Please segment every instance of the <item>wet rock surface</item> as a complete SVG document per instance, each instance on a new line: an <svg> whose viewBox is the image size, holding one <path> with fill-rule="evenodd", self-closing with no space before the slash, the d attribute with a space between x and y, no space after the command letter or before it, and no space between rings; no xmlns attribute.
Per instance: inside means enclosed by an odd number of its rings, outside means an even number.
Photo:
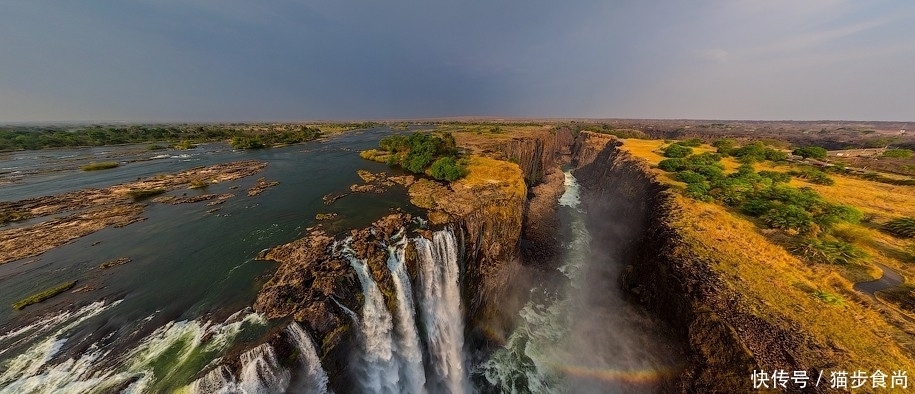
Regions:
<svg viewBox="0 0 915 394"><path fill-rule="evenodd" d="M260 194L269 188L279 185L279 181L269 181L264 178L259 178L256 185L253 186L247 190L247 194L249 197L254 196Z"/></svg>
<svg viewBox="0 0 915 394"><path fill-rule="evenodd" d="M32 256L40 255L46 251L109 226L122 227L145 219L140 216L146 206L133 197L139 191L154 191L161 193L187 187L193 182L206 179L211 183L228 182L252 175L264 169L267 163L247 160L195 168L173 174L159 175L148 179L116 185L103 189L87 189L50 196L45 196L10 202L0 202L0 213L14 213L21 219L37 219L48 216L66 214L66 216L53 218L34 224L0 230L0 264ZM223 201L232 195L205 195L194 197L176 197L171 203L195 202L202 197L208 200Z"/></svg>

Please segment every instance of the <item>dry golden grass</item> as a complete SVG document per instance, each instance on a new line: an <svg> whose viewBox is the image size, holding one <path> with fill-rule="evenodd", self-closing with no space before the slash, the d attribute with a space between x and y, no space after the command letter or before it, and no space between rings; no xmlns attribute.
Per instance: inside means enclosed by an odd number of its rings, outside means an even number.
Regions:
<svg viewBox="0 0 915 394"><path fill-rule="evenodd" d="M462 179L457 181L455 187L464 187L474 189L496 187L504 192L507 198L523 198L526 194L526 187L521 169L517 164L505 161L484 157L476 156L472 156L468 161L467 169L469 173Z"/></svg>
<svg viewBox="0 0 915 394"><path fill-rule="evenodd" d="M840 368L888 368L915 369L915 361L886 337L903 338L907 335L890 324L857 293L852 290L852 283L834 272L830 267L808 265L779 246L774 244L750 221L734 215L721 205L698 202L676 194L674 198L679 214L673 222L696 257L708 262L723 278L727 286L741 293L754 313L773 324L799 328L822 343L831 344L845 351ZM835 305L816 297L818 291L840 296L843 300ZM809 354L805 362L816 362L817 354Z"/></svg>
<svg viewBox="0 0 915 394"><path fill-rule="evenodd" d="M833 174L829 175L835 180L835 184L831 186L816 185L798 180L794 180L790 183L795 186L807 186L813 188L825 198L836 203L851 205L857 207L866 213L876 216L880 222L902 216L915 217L915 186L900 186L870 181L852 177Z"/></svg>
<svg viewBox="0 0 915 394"><path fill-rule="evenodd" d="M455 125L440 125L435 132L451 132L458 146L468 150L474 154L481 154L488 150L492 149L493 145L516 138L534 138L549 132L553 126L549 125L506 125L484 124L459 124ZM495 127L499 127L499 132L494 132L490 131Z"/></svg>
<svg viewBox="0 0 915 394"><path fill-rule="evenodd" d="M911 334L915 328L909 319L899 317L898 311L889 310L852 288L854 282L874 279L881 275L880 269L871 263L858 266L813 265L799 259L784 247L786 237L774 230L764 230L751 220L721 205L696 201L675 193L673 199L678 213L674 223L697 260L708 262L725 282L725 286L740 293L753 312L771 323L800 330L823 343L842 350L841 365L830 367L850 369L873 368L915 370L912 350L915 340ZM915 187L895 186L856 178L829 174L837 182L832 186L817 185L797 180L790 181L795 187L811 187L829 202L854 206L881 222L898 216L915 216ZM915 278L914 256L906 251L906 242L879 231L875 223L841 224L832 230L832 235L856 245L869 254L868 262L879 263L895 268L908 278ZM654 167L663 159L660 148L666 145L662 140L625 139L622 149L652 165L652 171L660 182L682 189L683 183L673 181L668 173ZM754 164L755 169L785 172L795 169L796 165L765 162ZM823 356L812 351L799 356L814 364ZM740 164L729 157L722 160L728 172L734 171ZM695 154L715 150L709 146L694 148Z"/></svg>

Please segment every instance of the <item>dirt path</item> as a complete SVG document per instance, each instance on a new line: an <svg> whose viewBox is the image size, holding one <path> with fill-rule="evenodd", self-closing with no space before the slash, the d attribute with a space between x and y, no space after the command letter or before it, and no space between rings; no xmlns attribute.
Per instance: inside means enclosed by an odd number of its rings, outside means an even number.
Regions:
<svg viewBox="0 0 915 394"><path fill-rule="evenodd" d="M872 296L877 292L897 286L904 282L904 277L896 271L882 264L876 263L877 266L881 268L883 275L878 279L871 281L861 282L855 283L853 287L854 289L868 294Z"/></svg>

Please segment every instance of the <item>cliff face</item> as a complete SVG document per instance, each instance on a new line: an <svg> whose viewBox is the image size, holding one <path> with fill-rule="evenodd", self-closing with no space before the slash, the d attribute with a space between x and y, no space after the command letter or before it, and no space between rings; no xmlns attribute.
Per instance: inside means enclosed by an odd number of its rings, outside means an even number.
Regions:
<svg viewBox="0 0 915 394"><path fill-rule="evenodd" d="M517 164L483 157L472 157L468 166L468 176L449 185L428 181L418 181L409 188L411 201L416 205L429 210L429 219L434 224L455 226L460 232L464 248L462 289L468 321L467 327L484 327L488 330L508 330L511 323L502 312L511 309L516 292L512 287L520 265L518 250L520 242L527 189L521 168Z"/></svg>
<svg viewBox="0 0 915 394"><path fill-rule="evenodd" d="M594 239L609 245L619 245L615 257L626 264L619 282L633 299L650 310L672 327L676 336L687 348L687 367L663 388L667 392L747 392L750 373L758 366L758 362L749 348L782 349L792 345L777 342L779 337L786 338L776 328L750 316L740 304L738 295L721 287L718 275L706 262L689 255L679 237L677 229L671 226L670 218L677 214L672 194L655 180L645 165L618 148L620 142L611 137L583 133L576 145L573 160L579 165L575 172L582 189L582 200L591 218L588 225Z"/></svg>
<svg viewBox="0 0 915 394"><path fill-rule="evenodd" d="M496 150L502 154L504 159L518 164L521 168L526 182L529 186L533 186L540 182L547 173L558 164L563 155L569 155L574 138L569 129L561 129L543 133L532 138L515 138L499 145Z"/></svg>

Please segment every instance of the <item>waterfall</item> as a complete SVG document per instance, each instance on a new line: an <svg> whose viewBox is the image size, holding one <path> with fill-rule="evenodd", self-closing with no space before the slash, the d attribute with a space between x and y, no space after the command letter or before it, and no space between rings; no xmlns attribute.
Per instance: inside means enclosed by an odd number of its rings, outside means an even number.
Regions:
<svg viewBox="0 0 915 394"><path fill-rule="evenodd" d="M310 336L296 323L292 322L286 329L286 331L299 353L299 362L300 366L299 373L293 386L296 392L323 394L327 392L328 377L326 373L322 368L313 342Z"/></svg>
<svg viewBox="0 0 915 394"><path fill-rule="evenodd" d="M406 393L424 393L425 375L420 344L416 328L414 313L413 290L405 268L405 253L407 241L400 231L399 240L392 245L388 246L388 255L387 264L392 276L397 300L396 317L397 350L401 363L400 377L403 383L402 391Z"/></svg>
<svg viewBox="0 0 915 394"><path fill-rule="evenodd" d="M240 376L236 377L226 366L220 366L210 372L202 378L194 382L191 387L191 393L250 394L264 394L284 392L288 388L290 379L290 372L280 366L273 348L270 344L264 343L241 354L239 358L242 366Z"/></svg>
<svg viewBox="0 0 915 394"><path fill-rule="evenodd" d="M464 368L463 339L463 317L462 317L456 242L454 235L450 230L434 232L433 241L421 237L413 240L418 254L421 315L426 335L430 366L433 373L427 387L432 392L442 392L459 393L468 392L470 387Z"/></svg>
<svg viewBox="0 0 915 394"><path fill-rule="evenodd" d="M359 385L362 392L373 393L400 393L398 361L394 359L393 328L393 319L387 308L382 294L369 272L366 262L355 257L352 250L348 246L344 246L343 253L349 260L356 272L362 287L364 298L361 323L359 327L359 332L362 348L360 371L358 375Z"/></svg>
<svg viewBox="0 0 915 394"><path fill-rule="evenodd" d="M593 243L586 222L587 214L580 205L579 184L568 170L565 174L565 192L559 200L560 221L569 234L563 243L565 248L562 266L557 270L568 279L554 286L533 288L529 302L522 308L518 324L503 348L497 349L479 368L478 372L492 387L494 391L509 393L568 393L615 392L637 393L657 391L656 383L675 363L675 354L667 344L656 323L626 301L617 290L620 264L606 253L619 246Z"/></svg>

